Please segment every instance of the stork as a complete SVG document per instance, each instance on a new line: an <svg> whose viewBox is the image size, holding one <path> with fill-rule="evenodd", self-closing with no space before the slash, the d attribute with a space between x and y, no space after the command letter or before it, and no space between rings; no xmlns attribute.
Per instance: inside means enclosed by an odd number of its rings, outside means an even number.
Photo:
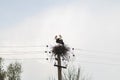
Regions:
<svg viewBox="0 0 120 80"><path fill-rule="evenodd" d="M62 39L62 36L61 35L57 36L56 34L55 39L56 39L56 43L60 43L58 44L64 45L64 43Z"/></svg>

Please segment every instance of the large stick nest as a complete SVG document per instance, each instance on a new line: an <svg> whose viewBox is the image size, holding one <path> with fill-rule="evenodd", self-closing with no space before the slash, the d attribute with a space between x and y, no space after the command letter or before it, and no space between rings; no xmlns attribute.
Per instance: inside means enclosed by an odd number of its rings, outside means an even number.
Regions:
<svg viewBox="0 0 120 80"><path fill-rule="evenodd" d="M64 45L57 45L52 48L52 53L55 55L59 55L63 57L65 57L68 53L70 49L68 49L70 48Z"/></svg>

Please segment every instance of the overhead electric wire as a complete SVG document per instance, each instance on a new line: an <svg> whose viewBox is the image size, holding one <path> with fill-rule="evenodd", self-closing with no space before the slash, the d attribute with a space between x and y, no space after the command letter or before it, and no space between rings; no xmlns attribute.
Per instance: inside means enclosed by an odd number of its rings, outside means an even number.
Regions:
<svg viewBox="0 0 120 80"><path fill-rule="evenodd" d="M8 45L6 46L0 46L2 48L30 48L35 47L33 48L46 47L50 47L47 45L42 46L44 45L40 45L36 46L38 45L30 46L21 46L23 45L13 46ZM88 52L101 53L107 53L113 55L117 54L119 53L113 52L108 52L102 51L92 50L79 48L71 48L72 50L77 51L84 51ZM1 53L1 52L0 51L0 53Z"/></svg>
<svg viewBox="0 0 120 80"><path fill-rule="evenodd" d="M11 53L11 54L0 54L0 55L25 55L25 54L41 54L41 53L45 53L45 51L8 51L8 52L0 52L0 53ZM116 55L110 52L104 52L104 51L96 51L96 50L80 49L80 48L74 48L75 51L87 51L87 52L94 52L94 53L109 53L113 55ZM83 62L88 62L88 63L95 63L95 64L110 64L110 65L120 65L120 64L106 63L106 62L96 62L96 61L94 62L94 61L83 61ZM24 59L7 59L7 58L5 60L39 60L39 59L46 59L46 58L29 58L30 59L24 58ZM40 46L0 46L0 47L8 47L8 48L15 47L16 48L16 47L40 47ZM92 58L100 57L99 55L93 55L93 54L82 54L80 53L80 55L86 55L88 57L89 55ZM13 53L20 53L20 54L13 54ZM105 55L102 54L103 56L101 56L101 58ZM107 59L108 57L103 57ZM77 61L77 62L81 62L81 61ZM45 45L44 47L46 47ZM101 54L100 55L101 55Z"/></svg>
<svg viewBox="0 0 120 80"><path fill-rule="evenodd" d="M40 55L40 53L28 53L30 54L26 53L27 54L23 53L19 53L21 54L0 54L1 55L26 55L35 54L33 55L38 54Z"/></svg>
<svg viewBox="0 0 120 80"><path fill-rule="evenodd" d="M84 49L78 48L74 48L74 51L82 51L83 52L84 51L94 53L100 53L100 56L102 53L102 56L104 52L104 55L109 55L107 54L111 55L115 55L113 56L117 55L120 55L120 53L114 52L110 52L102 51L94 50Z"/></svg>
<svg viewBox="0 0 120 80"><path fill-rule="evenodd" d="M5 51L7 52L4 51L0 52L1 53L25 53L38 52L46 52L44 51Z"/></svg>
<svg viewBox="0 0 120 80"><path fill-rule="evenodd" d="M81 60L83 61L80 60L75 62L78 63L82 63L80 62L88 63L92 64L90 63L96 64L109 65L116 66L120 66L120 64L118 63L113 63L101 62L93 61L89 61ZM6 58L3 60L24 60L22 61L27 60L47 60L52 58L20 58L22 59L18 58L14 59Z"/></svg>
<svg viewBox="0 0 120 80"><path fill-rule="evenodd" d="M27 52L23 51L17 51L13 52L0 52L1 53L3 54L0 54L2 57L2 55L7 56L7 55L11 56L16 55L38 55L45 54L45 51L25 51ZM118 56L117 58L114 56L115 57L111 56L102 56L90 54L82 53L78 53L80 54L76 56L78 57L85 56L84 58L96 59L109 60L114 60L114 61L120 58Z"/></svg>
<svg viewBox="0 0 120 80"><path fill-rule="evenodd" d="M18 58L14 59L16 58L12 59L8 58L4 58L4 60L37 60L46 59L48 58Z"/></svg>
<svg viewBox="0 0 120 80"><path fill-rule="evenodd" d="M111 56L107 56L101 55L103 56L92 54L80 53L79 52L79 56L78 54L77 57L84 56L88 58L94 58L99 59L97 58L103 59L112 60L119 59L120 57L114 56L115 57Z"/></svg>
<svg viewBox="0 0 120 80"><path fill-rule="evenodd" d="M80 61L80 60L75 62L79 63L83 62L87 63L91 63L90 64L92 63L97 64L110 65L116 66L120 66L120 63L112 63L102 62L90 61L82 61L84 60Z"/></svg>
<svg viewBox="0 0 120 80"><path fill-rule="evenodd" d="M45 53L45 51L10 51L10 52L0 52L0 55L26 55L26 54L41 54L41 53ZM4 54L7 53L7 54ZM1 53L3 53L1 54ZM9 53L9 54L8 54ZM15 54L16 53L16 54ZM18 54L19 53L19 54Z"/></svg>
<svg viewBox="0 0 120 80"><path fill-rule="evenodd" d="M46 45L42 46L44 45L40 45L36 46L38 45L32 46L24 46L20 45L22 46L18 45L20 46L14 46L16 45L11 46L7 45L8 46L0 46L0 47L5 48L16 48L29 47L46 47Z"/></svg>
<svg viewBox="0 0 120 80"><path fill-rule="evenodd" d="M29 47L27 48L32 47L37 47L35 48L39 47L37 48L42 47L49 47L49 45L31 45L27 46L23 45L2 45L4 46L0 46L2 48L22 48ZM101 53L105 53L114 54L112 53L116 54L114 53L118 54L115 52L108 52L104 51L92 50L88 49L76 48L71 48L72 50L79 51L85 51L90 52Z"/></svg>
<svg viewBox="0 0 120 80"><path fill-rule="evenodd" d="M0 52L0 55L24 55L28 54L26 55L35 54L43 54L47 52L50 52L48 51L6 51L8 52L3 51L5 52ZM100 58L104 59L102 58L109 59L107 58L112 59L113 59L117 57L118 58L120 57L114 56L115 57L111 56L106 56L102 55L101 57L101 55L93 54L79 53L79 55L77 56L79 56L83 55L84 57L84 55L89 58ZM76 55L76 52L75 53Z"/></svg>
<svg viewBox="0 0 120 80"><path fill-rule="evenodd" d="M90 63L99 64L112 65L117 65L115 66L119 65L120 67L120 64L118 63L113 63L115 62L109 63L101 61L89 61L91 60L87 61L85 61L81 60L83 61L78 60L74 62L80 63L81 62L85 62ZM5 58L5 60L39 60L44 59L47 60L52 58L20 58L22 59L19 58L15 59Z"/></svg>

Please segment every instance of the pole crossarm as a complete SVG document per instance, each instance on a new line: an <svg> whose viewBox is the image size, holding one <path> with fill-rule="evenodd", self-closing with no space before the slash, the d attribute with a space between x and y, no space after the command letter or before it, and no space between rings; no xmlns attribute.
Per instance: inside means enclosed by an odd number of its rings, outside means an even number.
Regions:
<svg viewBox="0 0 120 80"><path fill-rule="evenodd" d="M68 67L58 65L54 65L54 66L62 68L66 68L65 69Z"/></svg>

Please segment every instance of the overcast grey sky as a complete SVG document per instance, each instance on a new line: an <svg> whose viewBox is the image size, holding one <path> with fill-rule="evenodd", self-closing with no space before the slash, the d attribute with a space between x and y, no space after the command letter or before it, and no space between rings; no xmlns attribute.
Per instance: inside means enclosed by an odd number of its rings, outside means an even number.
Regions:
<svg viewBox="0 0 120 80"><path fill-rule="evenodd" d="M73 52L77 55L76 60L72 62L77 65L81 65L83 70L85 74L91 76L93 80L119 80L120 78L119 73L120 75L120 19L120 1L118 0L63 0L28 0L6 0L2 1L2 0L0 2L0 45L3 46L11 45L16 46L20 46L18 45L25 46L44 45L48 44L50 45L54 45L55 41L54 40L54 36L57 35L61 34L62 35L65 42L68 46L78 48L84 50L77 50ZM53 63L42 59L40 60L24 60L22 61L23 67L22 80L47 80L52 76L56 76L56 68L54 68ZM6 51L10 52L19 51L45 51L44 47L36 48L26 47L28 48L11 48L1 47L0 51ZM42 52L38 55L31 54L29 55L0 55L1 57L13 59L20 58L35 58L44 57L48 56L43 53L45 52ZM8 60L5 62L9 62Z"/></svg>

